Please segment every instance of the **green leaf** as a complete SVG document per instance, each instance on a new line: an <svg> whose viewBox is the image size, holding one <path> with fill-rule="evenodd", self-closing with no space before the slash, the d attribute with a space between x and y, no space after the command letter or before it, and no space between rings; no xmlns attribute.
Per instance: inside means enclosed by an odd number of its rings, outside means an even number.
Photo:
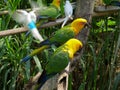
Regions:
<svg viewBox="0 0 120 90"><path fill-rule="evenodd" d="M112 90L118 90L118 88L120 81L120 73L115 77L113 86Z"/></svg>
<svg viewBox="0 0 120 90"><path fill-rule="evenodd" d="M35 62L40 72L44 71L43 70L40 62L38 58L36 57L38 56L33 56Z"/></svg>

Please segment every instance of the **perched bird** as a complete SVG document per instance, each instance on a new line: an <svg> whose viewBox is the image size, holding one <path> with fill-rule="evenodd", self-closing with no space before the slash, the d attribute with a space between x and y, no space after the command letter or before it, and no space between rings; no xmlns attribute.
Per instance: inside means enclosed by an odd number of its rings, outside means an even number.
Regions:
<svg viewBox="0 0 120 90"><path fill-rule="evenodd" d="M70 62L73 60L74 55L77 51L83 47L83 46L82 42L74 38L73 38L71 39L70 39L64 44L57 48L50 58L42 72L41 76L38 81L38 84L40 84L39 89L40 90L41 88L48 79L52 77L58 73L59 73L65 69L69 63Z"/></svg>
<svg viewBox="0 0 120 90"><path fill-rule="evenodd" d="M46 48L47 48L53 44L57 45L55 44L57 44L61 45L67 41L68 40L75 37L83 28L87 23L87 20L82 18L77 18L79 19L75 19L71 24L64 27L56 31L54 35L52 37L41 42L39 45L40 48L39 48L35 50L33 50L33 52L25 57L26 58L23 58L21 62L26 62L27 61L33 56L39 53Z"/></svg>
<svg viewBox="0 0 120 90"><path fill-rule="evenodd" d="M49 45L54 44L60 44L60 45L64 43L71 38L75 37L84 27L84 26L88 24L86 19L82 18L78 18L74 20L73 21L71 24L67 25L60 29L56 31L55 32L53 36L51 36L51 38L45 40L40 43L39 46Z"/></svg>
<svg viewBox="0 0 120 90"><path fill-rule="evenodd" d="M61 27L63 27L69 19L73 19L72 16L73 12L73 8L69 0L66 0L65 7L64 5L65 18L63 19L64 21Z"/></svg>
<svg viewBox="0 0 120 90"><path fill-rule="evenodd" d="M51 4L49 5L51 6L46 7L48 6L44 6L44 9L40 9L38 18L41 19L45 17L47 17L51 19L54 19L58 17L60 13L60 0L53 0Z"/></svg>
<svg viewBox="0 0 120 90"><path fill-rule="evenodd" d="M17 10L12 14L12 18L17 22L24 25L24 26L28 27L28 28L31 32L34 38L39 40L42 41L43 41L43 39L39 32L38 31L35 24L36 20L36 16L34 12L35 11L32 11L28 13L27 11L23 10Z"/></svg>

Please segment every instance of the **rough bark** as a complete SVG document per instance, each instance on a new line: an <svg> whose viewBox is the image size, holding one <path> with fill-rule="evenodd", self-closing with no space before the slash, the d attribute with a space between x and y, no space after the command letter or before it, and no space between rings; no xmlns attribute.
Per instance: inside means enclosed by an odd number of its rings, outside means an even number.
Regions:
<svg viewBox="0 0 120 90"><path fill-rule="evenodd" d="M78 52L74 59L74 61L71 66L74 66L75 68L76 69L72 72L74 81L73 84L74 90L78 90L79 87L81 82L80 83L81 79L80 81L82 75L81 75L80 71L81 73L80 69L80 65L79 62L80 64L80 59L83 53L85 45L87 41L89 35L90 29L91 28L87 27L85 28L81 31L77 37L78 39L82 41L84 46L80 51L81 52ZM91 23L93 10L94 10L94 0L77 0L77 7L75 13L75 18L82 17L82 18L86 18L87 19L89 23ZM77 76L77 80L76 78Z"/></svg>

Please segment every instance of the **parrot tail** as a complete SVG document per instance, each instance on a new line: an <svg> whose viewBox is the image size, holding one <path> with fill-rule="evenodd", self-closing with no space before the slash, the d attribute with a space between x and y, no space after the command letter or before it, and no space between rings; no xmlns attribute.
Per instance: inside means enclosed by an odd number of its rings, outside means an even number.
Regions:
<svg viewBox="0 0 120 90"><path fill-rule="evenodd" d="M27 55L26 57L21 60L21 62L27 62L30 58L31 60L31 57L38 54L42 51L47 48L49 48L49 45L45 45L41 47L32 51L31 54Z"/></svg>
<svg viewBox="0 0 120 90"><path fill-rule="evenodd" d="M38 28L33 28L35 29L31 30L32 34L36 39L40 40L40 42L44 40L43 38L37 29Z"/></svg>
<svg viewBox="0 0 120 90"><path fill-rule="evenodd" d="M42 89L41 88L44 84L49 78L48 76L47 78L46 71L43 71L38 81L38 85L39 83L40 85L38 90Z"/></svg>
<svg viewBox="0 0 120 90"><path fill-rule="evenodd" d="M47 75L45 70L44 70L41 75L39 79L38 80L38 84L40 84L39 88L37 89L40 90L41 90L42 87L48 79L49 79L53 76L57 74L55 73Z"/></svg>
<svg viewBox="0 0 120 90"><path fill-rule="evenodd" d="M26 62L31 59L31 56L27 55L29 56L27 56L21 60L21 64L23 62Z"/></svg>
<svg viewBox="0 0 120 90"><path fill-rule="evenodd" d="M63 28L66 23L69 19L69 17L66 17L64 20L64 21L61 27Z"/></svg>
<svg viewBox="0 0 120 90"><path fill-rule="evenodd" d="M64 19L64 21L61 27L63 28L65 24L66 24L69 19L72 20L73 20L73 17L71 16L66 16Z"/></svg>
<svg viewBox="0 0 120 90"><path fill-rule="evenodd" d="M47 16L43 15L45 16L41 15L39 16L37 16L37 20L41 20L41 19L43 20L46 19L44 20L49 19L49 16Z"/></svg>
<svg viewBox="0 0 120 90"><path fill-rule="evenodd" d="M47 39L41 42L40 43L38 46L41 47L45 45L51 45L52 43L51 44L49 39Z"/></svg>
<svg viewBox="0 0 120 90"><path fill-rule="evenodd" d="M111 1L110 5L117 6L119 6L120 8L120 2L118 1Z"/></svg>

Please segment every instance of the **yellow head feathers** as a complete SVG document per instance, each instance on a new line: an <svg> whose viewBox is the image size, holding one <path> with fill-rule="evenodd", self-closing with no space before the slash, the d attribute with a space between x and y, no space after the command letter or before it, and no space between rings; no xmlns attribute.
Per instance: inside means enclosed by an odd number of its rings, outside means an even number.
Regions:
<svg viewBox="0 0 120 90"><path fill-rule="evenodd" d="M70 59L71 58L72 59L74 55L79 49L83 47L83 45L81 41L74 38L70 39L65 43L65 45L66 47L64 48L68 48L66 50L68 51Z"/></svg>
<svg viewBox="0 0 120 90"><path fill-rule="evenodd" d="M52 3L52 5L56 6L59 10L60 8L60 0L53 0Z"/></svg>
<svg viewBox="0 0 120 90"><path fill-rule="evenodd" d="M87 20L83 18L78 18L74 20L71 24L71 25L74 29L75 31L76 36L77 35L87 23Z"/></svg>

